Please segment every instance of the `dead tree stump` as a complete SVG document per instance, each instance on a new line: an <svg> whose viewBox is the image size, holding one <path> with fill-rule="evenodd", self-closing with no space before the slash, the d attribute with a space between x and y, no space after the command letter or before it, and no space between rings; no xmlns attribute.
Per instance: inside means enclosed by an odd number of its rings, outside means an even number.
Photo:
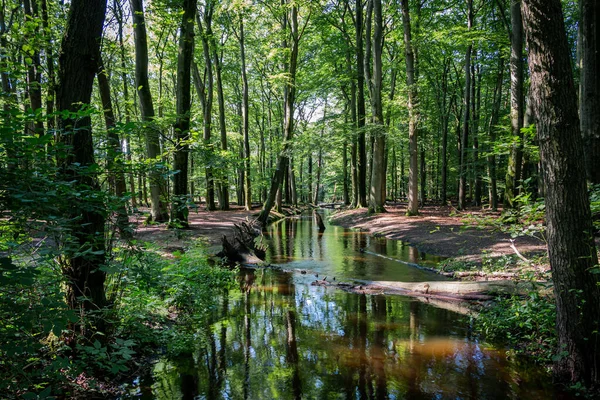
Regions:
<svg viewBox="0 0 600 400"><path fill-rule="evenodd" d="M257 264L265 260L267 247L263 242L263 238L261 230L256 220L251 220L247 219L239 224L234 224L234 230L233 237L230 241L226 236L222 236L222 250L216 255L225 259L227 263L232 264L240 263L243 264Z"/></svg>

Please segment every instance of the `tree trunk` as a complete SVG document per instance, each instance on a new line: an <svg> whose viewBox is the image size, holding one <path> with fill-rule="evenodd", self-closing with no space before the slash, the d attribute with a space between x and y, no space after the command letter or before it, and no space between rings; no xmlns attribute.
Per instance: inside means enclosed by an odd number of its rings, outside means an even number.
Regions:
<svg viewBox="0 0 600 400"><path fill-rule="evenodd" d="M350 205L350 196L348 182L348 147L347 142L345 139L343 143L342 154L342 164L343 186L343 199L344 205Z"/></svg>
<svg viewBox="0 0 600 400"><path fill-rule="evenodd" d="M33 111L42 109L42 88L41 83L42 79L41 70L40 52L36 47L31 57L32 62L28 65L27 76L27 89L29 96L30 105ZM26 21L33 22L34 19L38 18L37 1L24 0L24 6L26 18ZM34 133L39 136L44 135L44 126L42 120L38 116L34 124ZM34 32L35 36L39 34L38 29Z"/></svg>
<svg viewBox="0 0 600 400"><path fill-rule="evenodd" d="M594 184L600 184L600 80L598 76L600 69L600 58L598 54L598 47L600 39L600 5L597 0L580 0L580 7L581 25L580 23L582 65L580 77L581 92L580 103L581 129L584 140L584 151L586 163L587 179Z"/></svg>
<svg viewBox="0 0 600 400"><path fill-rule="evenodd" d="M536 118L541 157L544 175L548 249L557 307L557 327L560 351L566 353L555 362L554 371L558 377L573 383L578 382L594 385L600 384L600 338L598 334L600 318L600 281L597 273L598 263L596 249L593 238L589 198L587 194L583 150L569 50L560 0L523 0L522 7L524 24L529 52L529 66L531 77L531 101Z"/></svg>
<svg viewBox="0 0 600 400"><path fill-rule="evenodd" d="M47 124L48 131L55 130L55 118L53 115L55 108L55 94L56 88L55 65L52 40L50 32L48 12L47 0L41 0L41 9L43 33L45 44L45 50L46 71L48 82L47 81L46 104Z"/></svg>
<svg viewBox="0 0 600 400"><path fill-rule="evenodd" d="M471 81L471 61L472 43L471 41L467 48L465 59L465 86L463 104L464 119L463 120L463 129L460 144L459 188L458 209L460 210L464 210L466 206L466 193L467 187L466 183L467 177L467 150L470 123ZM473 0L467 0L468 26L469 32L473 26Z"/></svg>
<svg viewBox="0 0 600 400"><path fill-rule="evenodd" d="M291 3L290 10L291 47L289 52L288 73L288 81L286 82L285 99L284 130L284 139L283 144L271 182L269 193L258 219L264 228L267 223L270 212L274 205L278 190L281 186L283 177L287 170L289 151L291 147L294 129L294 106L296 90L296 76L298 56L298 47L300 38L298 27L298 8L296 3Z"/></svg>
<svg viewBox="0 0 600 400"><path fill-rule="evenodd" d="M358 197L356 207L367 207L366 184L367 159L366 146L365 123L366 119L364 87L365 86L364 69L363 29L363 0L356 1L356 7L355 11L356 15L355 21L356 43L357 85L357 143L357 187Z"/></svg>
<svg viewBox="0 0 600 400"><path fill-rule="evenodd" d="M184 0L179 42L177 66L176 101L176 121L174 125L175 154L173 168L175 172L173 176L173 192L169 226L174 227L188 228L188 174L190 127L191 87L191 65L193 57L194 43L194 23L197 0Z"/></svg>
<svg viewBox="0 0 600 400"><path fill-rule="evenodd" d="M100 190L96 174L90 172L95 165L91 125L91 118L87 115L74 118L59 118L60 141L70 147L70 151L59 159L62 180L75 183L73 189L64 200L69 205L66 218L73 221L71 243L65 243L66 260L62 266L62 271L67 280L67 303L70 309L81 309L85 311L100 310L106 306L106 297L104 285L106 274L101 268L105 261L104 225L105 221L105 206L99 196L78 197L80 191L95 192ZM97 72L100 53L99 47L105 15L106 1L72 0L67 20L66 31L61 44L58 74L57 107L59 112L66 111L77 113L82 104L90 104L94 78ZM105 327L103 318L97 318L95 329L103 333Z"/></svg>
<svg viewBox="0 0 600 400"><path fill-rule="evenodd" d="M136 85L139 99L142 121L142 127L145 132L146 138L146 151L148 159L155 163L151 168L149 173L150 185L151 215L153 221L158 222L165 222L168 218L168 214L163 197L166 190L166 183L161 170L156 164L162 163L160 157L161 153L160 144L160 133L158 128L154 122L155 115L148 77L148 54L147 37L143 6L143 0L130 0L133 17L134 35L136 59L135 68Z"/></svg>
<svg viewBox="0 0 600 400"><path fill-rule="evenodd" d="M126 192L126 185L124 171L122 148L118 133L115 130L115 119L110 92L110 85L106 71L101 59L99 61L99 69L97 74L98 86L102 104L108 138L107 159L107 168L109 184L114 193L117 198L116 210L117 218L116 224L122 238L132 238L132 233L129 224L126 203L124 196Z"/></svg>
<svg viewBox="0 0 600 400"><path fill-rule="evenodd" d="M497 134L497 128L502 98L502 92L504 72L504 58L499 54L497 78L496 85L494 90L492 107L489 125L488 127L489 143L488 156L487 156L489 184L489 205L492 210L496 211L498 206L497 178L496 173L496 156L493 149L495 145Z"/></svg>
<svg viewBox="0 0 600 400"><path fill-rule="evenodd" d="M194 64L194 80L202 102L204 127L203 136L203 140L210 158L213 156L211 141L212 113L213 95L213 76L209 42L209 36L212 35L212 20L213 6L211 2L207 2L204 11L204 22L206 26L204 29L199 14L196 18L200 33L202 36L203 52L205 61L205 79L202 81L196 64ZM206 204L207 210L212 211L216 210L215 197L215 188L212 167L206 166L205 170L206 184Z"/></svg>
<svg viewBox="0 0 600 400"><path fill-rule="evenodd" d="M447 147L449 122L449 114L450 110L447 107L448 77L450 70L450 59L447 59L445 62L442 80L441 106L442 116L442 122L441 132L442 136L441 163L441 201L444 206L447 202L447 176L448 164L447 166L448 157L447 153L448 151Z"/></svg>
<svg viewBox="0 0 600 400"><path fill-rule="evenodd" d="M516 0L511 0L511 52L510 61L511 83L511 133L514 141L516 137L517 142L512 145L508 161L505 186L504 203L504 208L511 208L515 207L514 199L518 194L518 188L520 184L521 165L523 154L523 135L520 129L523 127L524 111L523 103L524 99L523 92L523 85L524 77L523 70L524 66L523 57L523 25L521 13L520 1Z"/></svg>
<svg viewBox="0 0 600 400"><path fill-rule="evenodd" d="M481 85L482 75L479 65L473 65L472 68L472 117L473 147L473 164L474 188L473 205L479 207L482 205L482 179L481 168L479 158L479 118L481 99Z"/></svg>
<svg viewBox="0 0 600 400"><path fill-rule="evenodd" d="M225 108L225 102L223 89L222 74L221 75L222 68L221 61L218 52L216 41L214 35L210 35L210 40L212 49L215 71L215 80L217 88L217 100L219 107L219 124L220 134L221 150L226 152L228 148ZM226 174L221 174L219 181L220 192L219 205L220 210L229 210L229 187L228 178Z"/></svg>
<svg viewBox="0 0 600 400"><path fill-rule="evenodd" d="M245 44L244 21L243 12L240 16L239 35L241 69L242 83L242 118L243 140L243 145L244 175L245 179L244 184L244 190L245 210L251 210L252 206L251 169L250 159L251 155L250 151L249 128L249 121L248 117L249 109L249 91L248 80L246 70Z"/></svg>
<svg viewBox="0 0 600 400"><path fill-rule="evenodd" d="M407 72L408 100L409 122L409 169L408 198L407 215L418 215L418 207L419 203L418 196L418 122L419 117L417 81L418 77L415 76L415 60L413 48L408 0L402 0L402 12L404 33L405 55L405 60Z"/></svg>
<svg viewBox="0 0 600 400"><path fill-rule="evenodd" d="M382 60L383 38L383 26L382 7L381 0L373 0L374 27L373 38L373 90L372 95L373 121L376 127L374 130L373 159L371 171L371 192L369 208L370 212L378 213L385 212L386 189L385 184L385 129L383 115L382 93L383 69Z"/></svg>

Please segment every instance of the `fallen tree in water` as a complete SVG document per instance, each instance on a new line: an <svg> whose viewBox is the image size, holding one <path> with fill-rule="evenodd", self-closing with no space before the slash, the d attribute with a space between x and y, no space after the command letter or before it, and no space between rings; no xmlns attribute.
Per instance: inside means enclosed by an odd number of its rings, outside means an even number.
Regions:
<svg viewBox="0 0 600 400"><path fill-rule="evenodd" d="M422 297L421 296L444 299L469 300L487 300L499 296L510 296L515 295L524 296L534 290L551 290L551 283L537 283L526 281L504 280L496 280L494 281L439 281L417 282L373 281L358 281L359 285L341 284L337 285L346 290L355 291L376 291Z"/></svg>
<svg viewBox="0 0 600 400"><path fill-rule="evenodd" d="M266 246L263 242L262 230L256 220L249 220L247 217L246 221L234 225L233 239L229 240L224 234L221 239L222 245L222 250L216 256L223 258L227 264L258 264L265 260L266 252Z"/></svg>

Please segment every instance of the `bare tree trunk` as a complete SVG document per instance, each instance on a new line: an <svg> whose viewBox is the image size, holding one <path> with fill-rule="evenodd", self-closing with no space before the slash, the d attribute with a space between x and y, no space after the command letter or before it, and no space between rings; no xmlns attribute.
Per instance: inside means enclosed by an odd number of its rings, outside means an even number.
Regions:
<svg viewBox="0 0 600 400"><path fill-rule="evenodd" d="M508 161L505 186L504 202L503 204L505 208L512 208L515 206L514 199L518 194L518 188L520 184L521 165L523 154L523 135L520 129L523 127L524 111L524 104L523 87L524 77L523 70L524 66L523 57L523 26L521 12L521 1L517 0L511 0L511 55L510 60L511 82L511 135L519 141L512 146Z"/></svg>
<svg viewBox="0 0 600 400"><path fill-rule="evenodd" d="M42 82L41 68L40 53L37 48L33 50L32 61L28 67L27 72L27 90L29 94L29 99L31 107L34 111L42 108L42 93L41 80ZM26 18L27 21L32 21L36 18L38 18L38 9L36 1L24 0L24 6ZM37 118L34 124L34 133L39 136L44 135L44 125L41 118ZM37 28L35 34L39 34L39 33Z"/></svg>
<svg viewBox="0 0 600 400"><path fill-rule="evenodd" d="M419 204L418 195L418 123L419 116L418 103L418 93L417 78L415 75L415 59L412 44L411 26L408 0L402 0L402 10L404 33L405 55L405 60L407 72L408 100L409 122L409 169L408 198L407 215L418 215L418 208Z"/></svg>
<svg viewBox="0 0 600 400"><path fill-rule="evenodd" d="M69 308L77 310L81 308L86 311L100 310L107 305L104 284L107 273L101 269L105 261L105 244L104 240L105 224L105 205L100 201L90 198L84 200L75 197L76 187L85 190L100 190L98 179L89 169L95 165L91 125L91 119L88 115L73 119L59 118L60 141L72 149L59 160L62 179L75 182L73 193L65 201L69 205L66 217L74 222L71 240L75 246L66 246L66 260L62 267L62 271L67 280L67 303ZM99 48L106 8L106 1L73 0L70 7L59 59L57 101L57 111L77 112L81 104L90 104L94 78L98 70ZM104 319L97 318L95 330L102 332L105 328Z"/></svg>
<svg viewBox="0 0 600 400"><path fill-rule="evenodd" d="M213 34L210 38L214 62L215 72L215 80L217 88L217 100L219 107L219 124L220 134L221 150L227 151L228 147L225 108L225 102L223 90L223 85L221 73L222 69L221 61L218 52L216 41ZM229 210L229 187L228 178L226 174L222 174L219 180L219 208L222 210Z"/></svg>
<svg viewBox="0 0 600 400"><path fill-rule="evenodd" d="M204 82L201 78L197 67L194 63L194 80L202 102L204 127L203 136L204 145L211 149L212 106L213 102L213 76L209 40L209 36L213 34L211 26L212 22L213 6L212 2L207 1L204 10L204 22L207 27L203 28L202 21L198 14L196 18L200 33L202 36L203 52L205 61L205 77ZM207 192L206 197L206 204L207 210L212 211L216 210L215 197L215 188L212 167L206 165L205 172Z"/></svg>
<svg viewBox="0 0 600 400"><path fill-rule="evenodd" d="M44 48L45 55L47 79L48 79L46 95L46 103L47 125L48 133L55 129L55 117L53 115L55 108L55 94L56 88L55 65L53 50L54 48L50 33L47 0L41 0L41 9L43 33L45 44L45 50Z"/></svg>
<svg viewBox="0 0 600 400"><path fill-rule="evenodd" d="M504 70L504 58L499 54L497 77L496 85L494 90L493 101L488 131L490 146L494 146L496 141L497 133L497 128L502 97L502 93ZM496 173L496 156L492 149L488 149L489 152L487 158L489 183L489 203L492 210L496 211L498 206L497 178Z"/></svg>
<svg viewBox="0 0 600 400"><path fill-rule="evenodd" d="M466 150L468 145L468 141L470 122L471 83L471 54L473 45L471 41L467 48L465 59L465 86L463 104L464 119L463 120L463 129L460 144L459 188L458 209L460 210L464 210L466 206L466 193L467 187L466 183L467 177L467 154ZM471 30L473 25L473 0L467 0L468 26L468 30Z"/></svg>
<svg viewBox="0 0 600 400"><path fill-rule="evenodd" d="M154 121L155 116L151 92L149 87L148 70L148 54L147 37L143 6L143 0L130 0L132 11L133 19L136 61L135 65L136 85L139 99L144 131L146 136L146 151L148 159L155 163L161 163L160 133ZM149 173L150 185L151 213L152 220L156 222L165 222L168 218L166 204L162 198L166 190L166 183L162 172L157 165L153 165Z"/></svg>
<svg viewBox="0 0 600 400"><path fill-rule="evenodd" d="M364 88L365 84L364 71L363 27L363 0L355 1L356 5L355 11L356 15L355 21L356 43L357 86L357 155L356 159L357 167L357 189L358 197L356 207L367 207L366 184L367 159L366 150L366 143L365 126L366 118Z"/></svg>
<svg viewBox="0 0 600 400"><path fill-rule="evenodd" d="M548 249L557 308L557 324L559 351L566 353L555 361L554 371L558 377L572 383L579 382L594 386L600 383L600 285L597 254L592 232L590 205L587 193L583 150L569 50L560 0L522 0L523 19L529 52L529 68L531 76L531 99L537 122L537 129L544 175Z"/></svg>
<svg viewBox="0 0 600 400"><path fill-rule="evenodd" d="M300 37L298 27L298 8L295 2L290 4L290 16L291 42L290 55L288 65L288 82L286 83L285 100L284 131L284 141L271 182L269 193L265 203L258 218L263 227L267 224L269 214L275 203L275 199L283 181L283 177L287 170L288 156L294 130L294 106L296 90L296 76L298 56L298 48Z"/></svg>
<svg viewBox="0 0 600 400"><path fill-rule="evenodd" d="M374 132L373 157L371 176L371 187L369 211L376 213L385 212L386 189L385 184L385 154L386 148L382 98L383 67L382 62L383 36L383 28L382 5L381 0L373 0L374 27L373 42L373 82L372 103L374 122L376 128Z"/></svg>
<svg viewBox="0 0 600 400"><path fill-rule="evenodd" d="M108 138L107 161L107 168L109 183L112 190L117 198L118 203L116 208L117 218L117 227L121 236L125 238L131 238L132 234L129 224L126 203L124 197L126 190L126 185L124 171L123 158L121 144L118 133L115 130L115 119L110 92L110 85L106 71L101 58L99 61L99 70L97 74L98 86L102 104Z"/></svg>
<svg viewBox="0 0 600 400"><path fill-rule="evenodd" d="M245 44L244 21L244 16L242 12L239 17L240 18L239 31L240 54L242 83L242 117L243 143L244 175L245 179L244 184L244 190L245 210L251 210L252 206L251 170L250 158L249 123L248 112L249 114L249 91L248 80L246 70Z"/></svg>
<svg viewBox="0 0 600 400"><path fill-rule="evenodd" d="M191 87L191 65L193 57L194 43L194 23L197 0L184 0L178 52L176 94L176 121L174 125L175 154L173 167L176 172L173 176L173 192L169 226L174 227L188 228L188 174L190 127Z"/></svg>

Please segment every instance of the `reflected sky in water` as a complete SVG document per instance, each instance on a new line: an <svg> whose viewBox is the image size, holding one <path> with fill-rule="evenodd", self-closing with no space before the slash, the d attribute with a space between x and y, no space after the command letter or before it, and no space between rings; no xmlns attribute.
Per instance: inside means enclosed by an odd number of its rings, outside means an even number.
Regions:
<svg viewBox="0 0 600 400"><path fill-rule="evenodd" d="M364 232L350 230L326 223L326 231L320 234L313 223L312 215L285 219L270 226L267 235L269 247L267 254L267 261L281 266L287 269L299 269L318 273L324 276L346 279L384 280L412 282L438 280L446 280L443 276L416 268L415 265L435 266L442 258L419 252L417 248L398 241L388 240L382 237L371 237Z"/></svg>
<svg viewBox="0 0 600 400"><path fill-rule="evenodd" d="M541 399L564 398L553 392L550 378L543 370L514 359L506 359L506 349L493 347L479 342L471 335L468 320L463 316L402 296L373 296L348 293L331 288L307 285L307 276L269 270L241 271L238 288L222 300L218 316L210 327L209 340L204 349L176 359L159 359L151 375L140 379L130 392L131 398L166 399Z"/></svg>
<svg viewBox="0 0 600 400"><path fill-rule="evenodd" d="M270 227L269 260L287 269L296 268L314 271L306 274L261 269L240 271L237 288L224 295L211 325L206 327L208 341L186 355L172 359L164 357L157 360L150 374L139 378L129 388L129 394L124 398L169 399L568 399L566 395L558 393L544 370L516 357L507 358L507 349L482 343L472 335L467 317L407 297L347 293L331 287L311 286L315 272L345 278L416 281L433 279L437 276L413 267L406 263L426 264L437 261L408 246L331 226L321 236L313 226L311 217L285 221Z"/></svg>

